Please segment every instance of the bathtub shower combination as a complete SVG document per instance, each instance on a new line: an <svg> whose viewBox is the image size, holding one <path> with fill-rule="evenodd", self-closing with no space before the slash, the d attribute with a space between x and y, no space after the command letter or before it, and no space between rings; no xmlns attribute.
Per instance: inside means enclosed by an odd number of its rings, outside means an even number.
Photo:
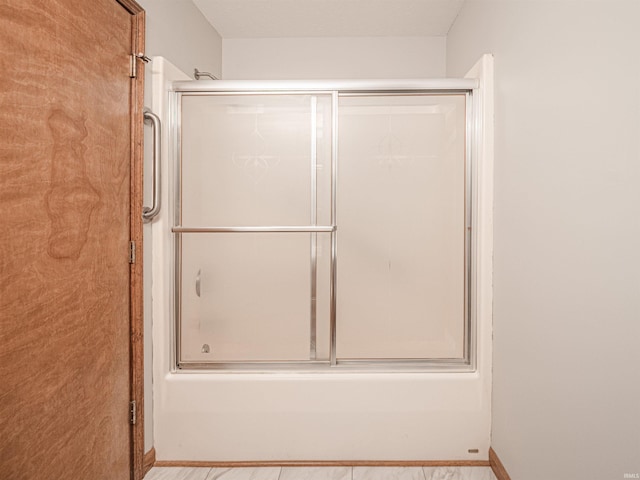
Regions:
<svg viewBox="0 0 640 480"><path fill-rule="evenodd" d="M419 81L265 82L175 82L171 93L174 161L175 341L175 369L335 371L374 370L471 370L475 369L474 268L474 94L476 79Z"/></svg>
<svg viewBox="0 0 640 480"><path fill-rule="evenodd" d="M153 442L158 459L173 461L487 461L490 443L492 276L492 57L486 54L463 79L299 81L195 81L160 56L153 59L153 108L164 126L158 151L162 151L161 213L150 223L153 267L151 291L153 347Z"/></svg>

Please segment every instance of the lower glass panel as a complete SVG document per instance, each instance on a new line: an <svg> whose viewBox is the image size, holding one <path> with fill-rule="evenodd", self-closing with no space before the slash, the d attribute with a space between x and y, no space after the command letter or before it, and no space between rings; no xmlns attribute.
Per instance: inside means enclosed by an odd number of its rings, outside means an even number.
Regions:
<svg viewBox="0 0 640 480"><path fill-rule="evenodd" d="M312 359L312 312L311 307L312 237L317 236L317 274L325 276L320 283L328 283L329 234L315 234L301 233L287 234L226 233L222 234L182 234L181 247L182 266L181 277L180 362L303 362ZM328 292L321 290L317 296L318 316L317 328L328 329ZM316 339L318 359L328 358L328 336L322 336Z"/></svg>

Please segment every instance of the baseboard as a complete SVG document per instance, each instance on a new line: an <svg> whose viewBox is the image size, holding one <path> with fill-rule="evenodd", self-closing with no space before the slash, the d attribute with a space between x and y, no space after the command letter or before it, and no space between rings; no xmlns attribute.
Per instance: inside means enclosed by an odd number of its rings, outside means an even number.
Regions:
<svg viewBox="0 0 640 480"><path fill-rule="evenodd" d="M144 454L143 461L143 477L147 474L150 469L155 465L156 461L156 454L155 449L153 446L148 452Z"/></svg>
<svg viewBox="0 0 640 480"><path fill-rule="evenodd" d="M213 468L262 467L313 467L336 466L372 466L376 467L389 466L409 467L414 466L429 466L433 467L456 466L464 466L483 467L490 466L490 462L483 460L465 460L443 461L362 461L364 460L350 461L343 460L337 461L315 461L310 461L199 461L156 461L154 466L161 467L209 467Z"/></svg>
<svg viewBox="0 0 640 480"><path fill-rule="evenodd" d="M489 450L489 462L491 467L494 474L498 480L511 480L510 477L495 451L491 447Z"/></svg>

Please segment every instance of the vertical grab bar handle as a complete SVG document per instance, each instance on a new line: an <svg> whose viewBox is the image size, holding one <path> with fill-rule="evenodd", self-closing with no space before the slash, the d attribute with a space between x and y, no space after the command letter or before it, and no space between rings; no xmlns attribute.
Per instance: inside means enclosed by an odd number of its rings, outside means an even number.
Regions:
<svg viewBox="0 0 640 480"><path fill-rule="evenodd" d="M160 204L161 166L161 123L159 117L146 107L144 110L144 121L150 120L153 128L153 165L152 170L153 178L152 182L153 202L151 207L143 207L142 217L145 222L149 222L160 212Z"/></svg>

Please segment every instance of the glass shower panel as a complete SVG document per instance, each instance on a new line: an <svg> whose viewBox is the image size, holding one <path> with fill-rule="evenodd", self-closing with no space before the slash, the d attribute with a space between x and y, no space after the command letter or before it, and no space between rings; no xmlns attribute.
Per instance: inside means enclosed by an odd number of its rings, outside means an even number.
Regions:
<svg viewBox="0 0 640 480"><path fill-rule="evenodd" d="M180 355L182 362L303 362L311 360L311 342L316 336L312 334L310 237L308 233L266 234L227 233L223 234L182 234L181 319ZM327 283L329 234L317 234L319 247L317 256L319 283ZM328 292L320 291L317 300L318 324L324 329L328 323ZM317 360L328 358L328 337L320 336L316 340L319 346Z"/></svg>
<svg viewBox="0 0 640 480"><path fill-rule="evenodd" d="M466 95L343 95L339 100L338 207L337 359L455 359L464 357L465 327L466 177L465 157L466 131Z"/></svg>
<svg viewBox="0 0 640 480"><path fill-rule="evenodd" d="M227 363L327 361L329 357L330 294L329 289L331 234L302 232L260 233L264 228L329 226L331 222L332 96L324 94L186 94L181 97L180 179L178 223L188 231L179 235L179 363ZM206 228L210 232L186 233L192 228ZM229 233L227 227L242 227L242 233Z"/></svg>
<svg viewBox="0 0 640 480"><path fill-rule="evenodd" d="M325 225L329 223L330 205L327 201L330 195L331 155L331 97L327 95L259 95L186 95L181 98L181 141L182 225L199 226L235 226L310 225L314 220Z"/></svg>

